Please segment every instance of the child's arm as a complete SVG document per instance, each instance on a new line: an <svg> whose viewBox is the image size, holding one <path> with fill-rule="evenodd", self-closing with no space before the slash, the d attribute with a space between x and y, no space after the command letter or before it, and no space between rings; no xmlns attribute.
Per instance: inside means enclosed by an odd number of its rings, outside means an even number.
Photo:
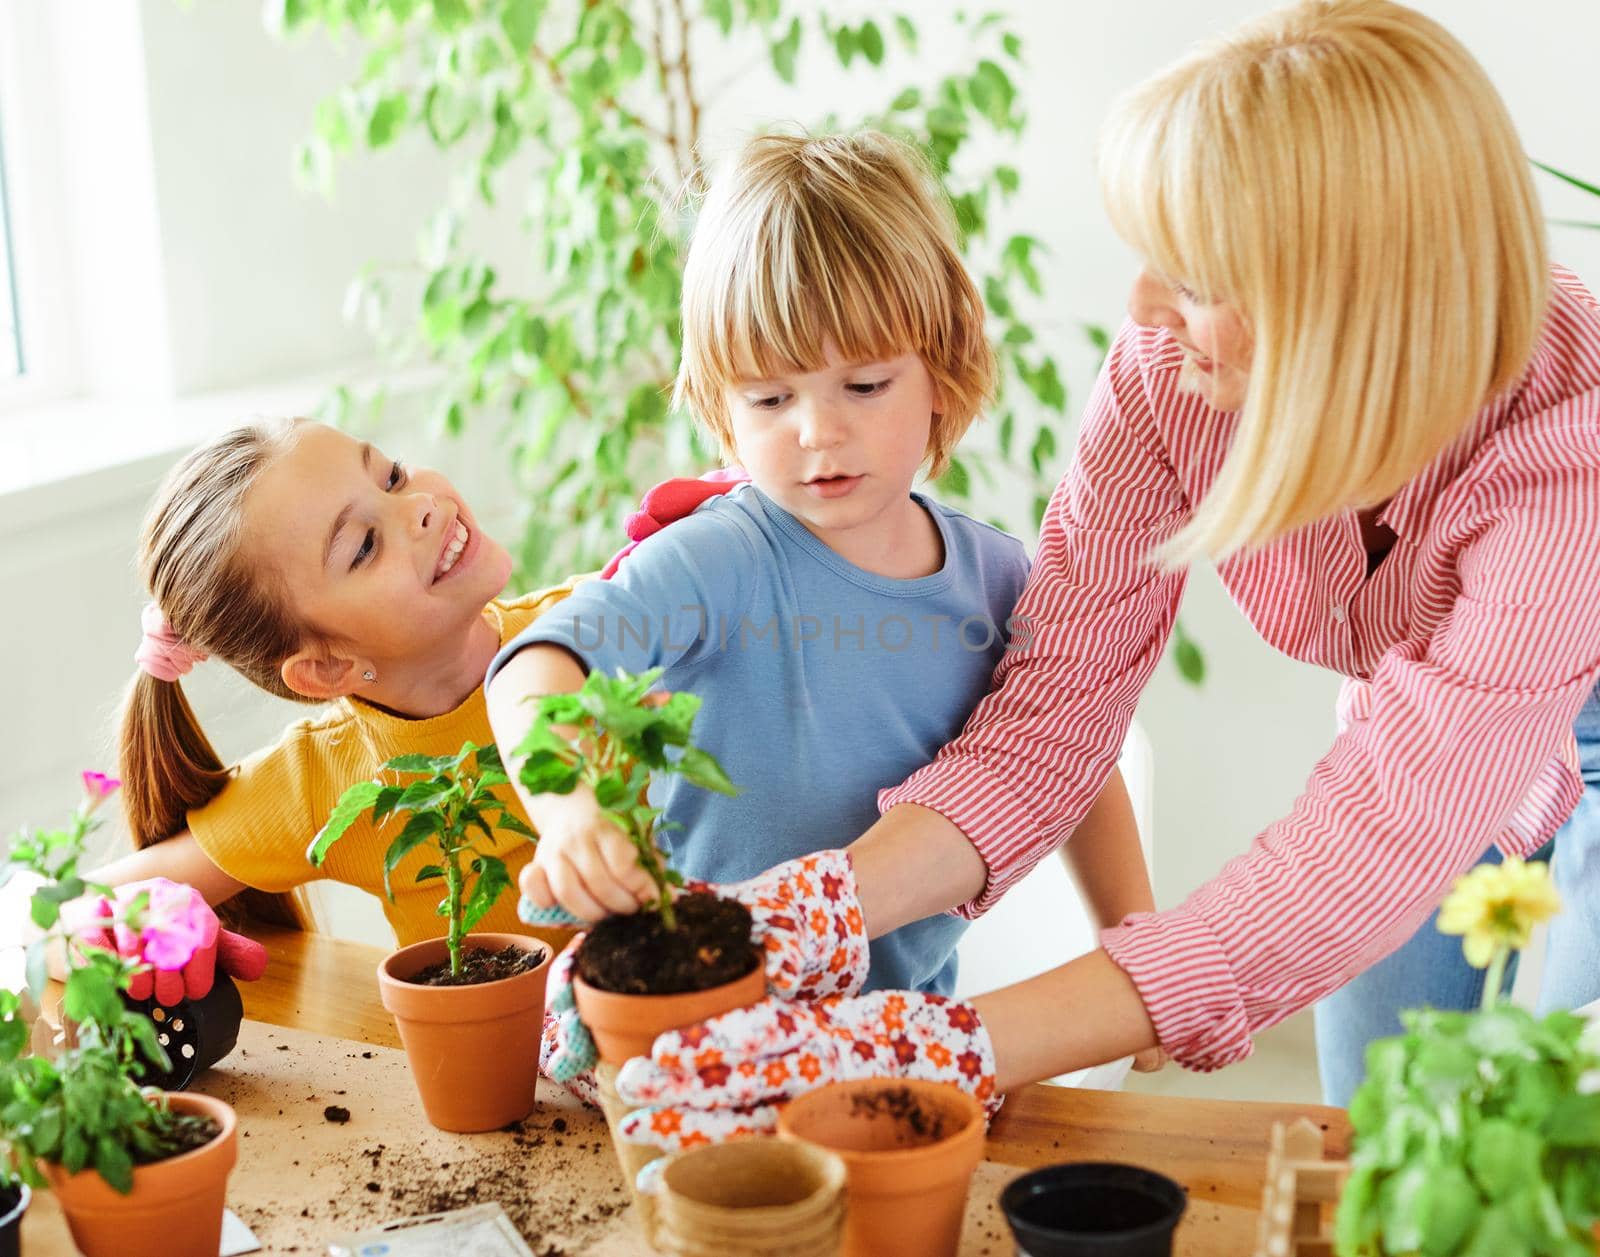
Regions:
<svg viewBox="0 0 1600 1257"><path fill-rule="evenodd" d="M532 697L582 688L586 672L573 655L558 645L537 643L520 650L502 665L484 689L490 722L517 792L539 837L534 858L524 868L519 882L522 895L539 908L561 907L589 921L614 913L632 912L656 893L649 876L639 867L634 847L616 826L604 818L591 790L582 784L569 795L530 794L518 780L521 757L515 752L534 720Z"/></svg>
<svg viewBox="0 0 1600 1257"><path fill-rule="evenodd" d="M1115 927L1128 913L1155 911L1154 897L1132 807L1119 769L1113 769L1091 810L1060 849L1064 862L1099 929Z"/></svg>
<svg viewBox="0 0 1600 1257"><path fill-rule="evenodd" d="M232 878L215 864L187 829L169 838L119 858L97 870L85 875L88 881L114 887L131 882L160 877L191 886L200 892L207 904L216 905L249 888L247 884Z"/></svg>

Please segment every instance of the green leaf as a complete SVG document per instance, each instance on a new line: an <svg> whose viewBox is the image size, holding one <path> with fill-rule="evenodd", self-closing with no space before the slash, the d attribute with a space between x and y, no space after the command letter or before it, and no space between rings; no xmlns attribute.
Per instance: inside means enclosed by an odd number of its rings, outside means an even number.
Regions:
<svg viewBox="0 0 1600 1257"><path fill-rule="evenodd" d="M1002 45L1007 55L1017 61L1021 62L1022 41L1015 33L1007 32L1002 37Z"/></svg>
<svg viewBox="0 0 1600 1257"><path fill-rule="evenodd" d="M371 816L375 825L388 816L406 793L406 787L395 785L387 785L380 789L372 805Z"/></svg>
<svg viewBox="0 0 1600 1257"><path fill-rule="evenodd" d="M1002 165L994 168L993 175L997 184L1005 195L1009 196L1015 194L1020 186L1020 174L1014 167Z"/></svg>
<svg viewBox="0 0 1600 1257"><path fill-rule="evenodd" d="M109 1136L102 1136L95 1142L94 1168L113 1189L125 1195L133 1190L133 1161L128 1152L116 1138Z"/></svg>
<svg viewBox="0 0 1600 1257"><path fill-rule="evenodd" d="M123 1011L115 970L108 965L88 964L72 969L65 983L62 1006L66 1017L78 1023L94 1023L103 1027L114 1025L122 1019Z"/></svg>
<svg viewBox="0 0 1600 1257"><path fill-rule="evenodd" d="M894 19L894 24L897 32L902 41L912 53L916 53L918 45L918 39L916 27L908 16L896 15Z"/></svg>
<svg viewBox="0 0 1600 1257"><path fill-rule="evenodd" d="M439 757L416 753L395 756L386 762L385 767L391 771L404 774L435 773L447 766L453 766L453 757Z"/></svg>
<svg viewBox="0 0 1600 1257"><path fill-rule="evenodd" d="M1540 1181L1543 1142L1537 1134L1504 1119L1488 1118L1480 1123L1470 1138L1467 1162L1473 1176L1490 1200L1499 1200Z"/></svg>
<svg viewBox="0 0 1600 1257"><path fill-rule="evenodd" d="M411 851L431 838L443 832L443 821L436 812L422 812L413 816L402 831L390 845L384 857L384 885L387 898L393 903L394 896L390 879L392 872Z"/></svg>
<svg viewBox="0 0 1600 1257"><path fill-rule="evenodd" d="M880 28L870 18L859 27L857 38L859 49L871 64L875 66L881 65L885 54L885 44Z"/></svg>
<svg viewBox="0 0 1600 1257"><path fill-rule="evenodd" d="M1203 654L1190 636L1185 632L1180 624L1175 623L1173 633L1173 660L1182 678L1191 685L1198 687L1203 684L1205 677L1205 664Z"/></svg>
<svg viewBox="0 0 1600 1257"><path fill-rule="evenodd" d="M913 109L919 106L922 99L921 92L915 87L907 87L900 92L889 105L889 112L901 112Z"/></svg>
<svg viewBox="0 0 1600 1257"><path fill-rule="evenodd" d="M856 32L848 26L842 24L835 32L834 37L835 51L841 65L848 69L858 50L858 42Z"/></svg>
<svg viewBox="0 0 1600 1257"><path fill-rule="evenodd" d="M546 750L537 750L527 756L519 771L519 781L530 794L569 794L576 788L582 778L579 767L567 763L553 752Z"/></svg>
<svg viewBox="0 0 1600 1257"><path fill-rule="evenodd" d="M506 0L501 15L501 25L514 51L524 53L533 48L545 6L545 0Z"/></svg>
<svg viewBox="0 0 1600 1257"><path fill-rule="evenodd" d="M1600 1152L1600 1093L1565 1097L1557 1108L1551 1111L1543 1127L1544 1137L1551 1146L1562 1148L1589 1148Z"/></svg>
<svg viewBox="0 0 1600 1257"><path fill-rule="evenodd" d="M959 459L951 458L945 473L937 482L940 491L955 497L969 497L971 488L970 475Z"/></svg>
<svg viewBox="0 0 1600 1257"><path fill-rule="evenodd" d="M369 147L375 149L385 147L394 139L405 122L408 114L408 102L405 96L396 94L383 97L377 104L368 120L366 138Z"/></svg>
<svg viewBox="0 0 1600 1257"><path fill-rule="evenodd" d="M538 835L532 828L507 810L500 817L495 823L495 828L507 831L531 839L537 839Z"/></svg>
<svg viewBox="0 0 1600 1257"><path fill-rule="evenodd" d="M364 781L352 786L343 793L326 823L308 847L307 858L314 865L320 867L326 858L327 852L360 816L369 807L375 802L383 791L382 783L372 781Z"/></svg>
<svg viewBox="0 0 1600 1257"><path fill-rule="evenodd" d="M503 892L510 888L512 884L506 865L499 858L483 853L474 860L473 867L478 875L463 911L463 928L468 931L472 930L493 906Z"/></svg>
<svg viewBox="0 0 1600 1257"><path fill-rule="evenodd" d="M1050 427L1040 427L1036 433L1030 449L1029 458L1031 466L1036 474L1044 474L1045 466L1054 456L1057 448L1055 434Z"/></svg>
<svg viewBox="0 0 1600 1257"><path fill-rule="evenodd" d="M419 870L414 879L414 884L420 884L426 881L440 879L445 877L445 870L441 865L429 864Z"/></svg>
<svg viewBox="0 0 1600 1257"><path fill-rule="evenodd" d="M704 0L703 7L704 15L717 24L721 33L725 38L731 32L733 21L733 10L731 0Z"/></svg>
<svg viewBox="0 0 1600 1257"><path fill-rule="evenodd" d="M1007 411L1000 420L998 431L998 444L1002 457L1009 459L1014 439L1015 425L1015 416L1013 412Z"/></svg>
<svg viewBox="0 0 1600 1257"><path fill-rule="evenodd" d="M1600 197L1600 187L1536 160L1531 163L1539 169L1589 194Z"/></svg>
<svg viewBox="0 0 1600 1257"><path fill-rule="evenodd" d="M726 796L737 796L739 791L718 761L708 752L692 746L685 748L677 763L678 772L693 784Z"/></svg>

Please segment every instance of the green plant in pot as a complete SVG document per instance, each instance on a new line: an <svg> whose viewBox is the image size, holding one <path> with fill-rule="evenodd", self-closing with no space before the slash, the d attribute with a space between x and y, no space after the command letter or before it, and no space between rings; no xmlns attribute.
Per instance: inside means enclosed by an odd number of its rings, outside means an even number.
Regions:
<svg viewBox="0 0 1600 1257"><path fill-rule="evenodd" d="M1367 1054L1367 1077L1350 1104L1355 1151L1337 1215L1336 1244L1341 1255L1408 1254L1541 1257L1596 1252L1595 1225L1600 1219L1600 1026L1564 1010L1540 1018L1502 999L1503 978L1512 952L1526 946L1533 926L1555 913L1560 905L1545 865L1508 857L1501 865L1483 866L1462 877L1442 907L1439 929L1463 935L1468 962L1487 971L1483 1006L1473 1013L1423 1009L1404 1013L1405 1034L1373 1043Z"/></svg>
<svg viewBox="0 0 1600 1257"><path fill-rule="evenodd" d="M382 1002L395 1018L429 1122L442 1129L465 1132L495 1129L528 1116L536 1102L538 1051L550 948L521 934L473 934L476 925L512 883L504 861L492 851L501 832L532 838L532 832L493 791L509 784L496 747L467 743L450 755L407 754L389 760L379 778L350 786L306 852L318 866L359 817L369 816L378 832L395 831L383 857L385 891L393 899L392 877L410 858L416 883L439 882L443 890L438 912L445 920L445 934L392 952L378 968Z"/></svg>
<svg viewBox="0 0 1600 1257"><path fill-rule="evenodd" d="M0 873L0 886L22 876L32 885L28 912L38 936L28 945L27 990L34 1008L46 993L48 957L57 953L67 966L59 1006L68 1030L61 1045L45 1043L35 1052L31 1009L18 993L0 989L0 1216L25 1188L48 1185L57 1193L77 1247L90 1257L142 1257L215 1249L220 1241L225 1184L236 1158L236 1119L231 1107L207 1096L141 1087L136 1080L143 1063L165 1071L171 1064L150 1019L129 1009L122 999L136 975L149 968L180 969L206 941L208 918L188 888L164 882L123 897L78 875L87 840L99 825L98 810L119 784L98 773L84 773L86 797L63 830L24 830L13 838ZM119 950L108 945L111 931L129 942Z"/></svg>
<svg viewBox="0 0 1600 1257"><path fill-rule="evenodd" d="M676 774L703 788L731 796L738 791L714 757L692 744L693 724L702 701L691 693L652 693L660 668L636 675L592 671L579 691L538 697L534 723L516 750L520 783L531 793L569 794L581 785L591 789L600 808L632 842L657 891L652 909L603 919L588 932L573 957L573 991L579 1016L593 1037L600 1061L595 1073L625 1179L634 1184L639 1169L658 1155L655 1149L616 1138L616 1123L627 1110L615 1093L616 1071L630 1057L647 1054L657 1034L755 1003L765 995L766 981L759 950L751 940L752 919L743 905L700 890L681 894L682 878L669 867L656 841L663 822L647 796L652 775ZM650 1200L639 1196L641 1225L651 1234Z"/></svg>

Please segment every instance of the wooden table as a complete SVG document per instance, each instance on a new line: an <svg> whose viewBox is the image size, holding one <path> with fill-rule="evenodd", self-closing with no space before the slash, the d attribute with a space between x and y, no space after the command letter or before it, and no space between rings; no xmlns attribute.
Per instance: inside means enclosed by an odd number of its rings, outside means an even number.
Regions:
<svg viewBox="0 0 1600 1257"><path fill-rule="evenodd" d="M1269 1135L1273 1123L1308 1117L1324 1130L1328 1155L1343 1158L1348 1152L1349 1126L1343 1109L1242 1101L1208 1101L1036 1085L1012 1093L992 1128L987 1147L987 1160L1000 1165L1028 1168L1064 1161L1121 1160L1161 1171L1184 1185L1191 1201L1175 1249L1185 1257L1238 1257L1251 1251ZM385 1046L400 1045L392 1022L379 1003L373 972L384 954L380 949L319 935L285 931L257 931L272 959L261 981L242 985L247 1017L263 1022Z"/></svg>

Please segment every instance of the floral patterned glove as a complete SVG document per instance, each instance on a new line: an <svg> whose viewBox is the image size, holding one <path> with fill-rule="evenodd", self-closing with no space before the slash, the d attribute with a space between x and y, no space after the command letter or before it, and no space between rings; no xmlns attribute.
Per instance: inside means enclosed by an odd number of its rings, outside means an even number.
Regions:
<svg viewBox="0 0 1600 1257"><path fill-rule="evenodd" d="M140 1001L154 996L159 1004L173 1006L185 998L197 1001L211 991L218 967L236 979L252 981L262 976L268 955L260 943L222 928L214 912L195 888L160 877L119 885L112 891L115 904L124 905L143 894L148 896L143 929L137 935L123 925L95 928L95 921L113 916L112 901L84 899L76 913L64 914L81 941L149 964L129 981L128 996Z"/></svg>
<svg viewBox="0 0 1600 1257"><path fill-rule="evenodd" d="M844 850L827 850L786 862L748 881L721 886L697 882L690 888L708 890L746 905L752 916L754 940L763 950L769 989L794 999L856 992L865 980L869 963L868 943L850 857ZM572 958L584 935L579 935L553 964L547 986L547 1024L540 1065L547 1077L564 1084L593 1068L597 1057L592 1039L578 1015L571 987ZM559 909L541 910L524 901L519 910L522 919L534 924L562 924L555 914L572 921Z"/></svg>
<svg viewBox="0 0 1600 1257"><path fill-rule="evenodd" d="M942 995L882 990L868 995L794 1003L775 998L657 1038L650 1058L633 1059L620 1070L617 1089L625 1102L643 1106L620 1123L624 1138L672 1151L773 1128L780 1104L825 1082L873 1077L899 1077L951 1083L976 1096L992 1118L1003 1098L995 1090L995 1060L988 1034L972 1005Z"/></svg>

